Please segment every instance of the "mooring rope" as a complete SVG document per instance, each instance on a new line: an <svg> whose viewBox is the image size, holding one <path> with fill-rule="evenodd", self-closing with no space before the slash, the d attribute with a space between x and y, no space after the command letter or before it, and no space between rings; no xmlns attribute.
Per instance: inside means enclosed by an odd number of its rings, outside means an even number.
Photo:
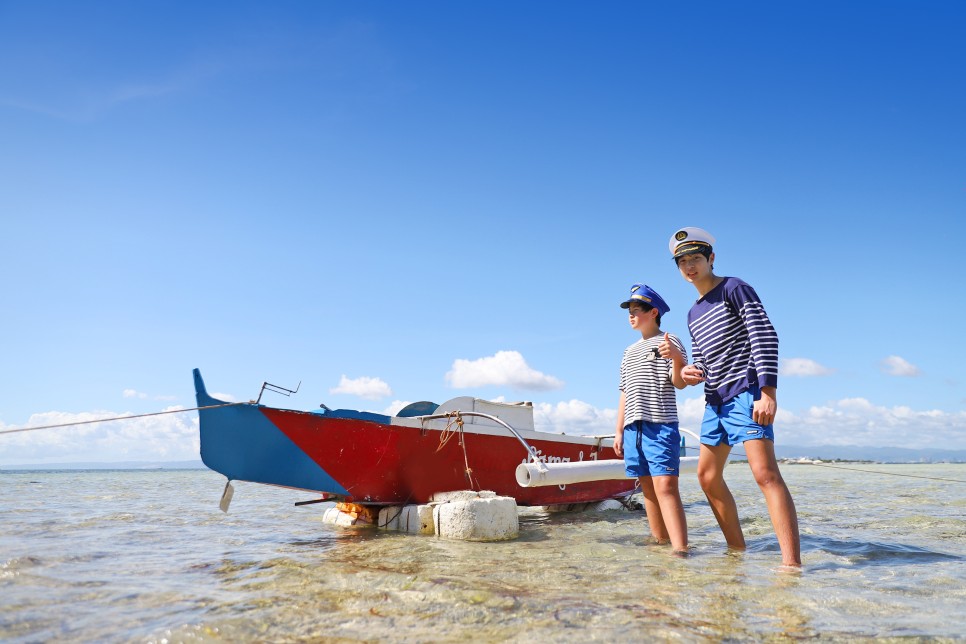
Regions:
<svg viewBox="0 0 966 644"><path fill-rule="evenodd" d="M441 431L439 445L436 451L438 452L447 444L454 434L459 434L458 443L462 449L464 457L465 473L472 489L479 486L473 481L473 471L468 462L468 457L464 433L464 422L460 411L456 411L449 414L451 418L447 423L446 427ZM450 430L454 423L458 429Z"/></svg>
<svg viewBox="0 0 966 644"><path fill-rule="evenodd" d="M805 463L794 463L797 465L809 465L817 467L825 467L830 469L847 470L867 473L871 473L884 475L922 479L947 482L966 483L966 480L962 480L939 477L935 477L907 474L892 472L886 472L878 470L863 469L847 467L834 464L807 462Z"/></svg>
<svg viewBox="0 0 966 644"><path fill-rule="evenodd" d="M454 435L462 432L463 424L462 414L458 411L457 411L449 415L449 419L445 427L440 433L439 444L436 451L439 452L449 441ZM457 427L456 431L451 429L451 428L455 424Z"/></svg>
<svg viewBox="0 0 966 644"><path fill-rule="evenodd" d="M238 405L251 404L246 402L235 402L233 403L228 403L184 409L172 410L135 415L132 415L72 422L40 426L0 430L0 434L4 434L60 428L81 425L115 421L120 420L127 420L161 415L197 411Z"/></svg>

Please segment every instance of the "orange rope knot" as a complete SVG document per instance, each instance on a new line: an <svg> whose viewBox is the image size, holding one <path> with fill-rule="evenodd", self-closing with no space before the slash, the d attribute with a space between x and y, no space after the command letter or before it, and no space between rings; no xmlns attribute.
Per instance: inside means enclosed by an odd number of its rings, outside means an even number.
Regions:
<svg viewBox="0 0 966 644"><path fill-rule="evenodd" d="M471 489L478 488L478 484L474 481L472 468L469 466L467 448L464 433L464 423L460 410L447 415L450 419L440 435L440 441L436 451L439 452L449 441L454 435L458 435L458 444L462 449L464 457L464 463L465 467L464 472L469 483ZM455 424L456 429L452 429Z"/></svg>
<svg viewBox="0 0 966 644"><path fill-rule="evenodd" d="M463 420L460 411L448 413L449 420L446 426L442 431L440 435L440 442L436 451L439 452L449 441L455 434L460 434L459 444L462 445ZM455 423L457 429L453 430L452 428Z"/></svg>

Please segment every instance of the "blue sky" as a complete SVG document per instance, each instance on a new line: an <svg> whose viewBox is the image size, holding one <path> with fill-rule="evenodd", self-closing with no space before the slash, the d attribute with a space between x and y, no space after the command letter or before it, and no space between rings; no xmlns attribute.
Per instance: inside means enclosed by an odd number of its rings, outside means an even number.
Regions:
<svg viewBox="0 0 966 644"><path fill-rule="evenodd" d="M635 338L619 305L633 282L645 281L672 306L663 328L687 339L686 312L696 295L668 258L667 239L680 226L701 226L716 235L716 272L741 277L756 287L781 338L778 441L787 444L903 445L966 449L966 395L960 369L966 357L957 329L964 314L960 253L966 202L966 6L958 2L620 2L92 3L0 1L0 264L5 278L0 333L0 429L194 406L191 369L199 366L211 390L240 401L255 398L263 380L300 390L291 399L267 394L263 402L300 409L331 406L390 412L404 402L460 396L534 401L539 427L576 433L612 432L620 354ZM196 413L186 413L70 429L0 435L0 464L196 458ZM678 394L683 427L695 426L702 405L698 388Z"/></svg>

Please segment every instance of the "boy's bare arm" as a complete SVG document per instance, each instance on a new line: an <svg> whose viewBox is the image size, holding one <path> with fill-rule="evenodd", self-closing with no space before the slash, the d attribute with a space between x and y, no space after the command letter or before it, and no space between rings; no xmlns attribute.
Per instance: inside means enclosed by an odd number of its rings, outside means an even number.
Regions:
<svg viewBox="0 0 966 644"><path fill-rule="evenodd" d="M687 366L685 359L681 351L675 344L670 341L669 334L665 332L663 341L659 345L658 350L661 356L672 361L672 366L670 370L670 379L672 384L678 389L684 389L688 384L684 379L682 373L683 369Z"/></svg>

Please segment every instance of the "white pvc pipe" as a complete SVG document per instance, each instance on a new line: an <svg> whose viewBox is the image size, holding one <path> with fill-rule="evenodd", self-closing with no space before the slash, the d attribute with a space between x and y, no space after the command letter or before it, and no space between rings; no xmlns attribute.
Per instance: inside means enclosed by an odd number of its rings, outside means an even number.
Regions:
<svg viewBox="0 0 966 644"><path fill-rule="evenodd" d="M560 485L603 480L615 480L631 478L627 476L623 459L605 459L605 460L552 463L534 462L522 463L516 467L515 474L518 485L522 487L534 487L554 485ZM679 473L694 472L697 468L697 457L681 457Z"/></svg>
<svg viewBox="0 0 966 644"><path fill-rule="evenodd" d="M522 487L533 487L568 484L592 481L620 479L626 479L625 467L623 459L609 459L605 460L553 463L522 463L518 465L515 472L517 483Z"/></svg>

